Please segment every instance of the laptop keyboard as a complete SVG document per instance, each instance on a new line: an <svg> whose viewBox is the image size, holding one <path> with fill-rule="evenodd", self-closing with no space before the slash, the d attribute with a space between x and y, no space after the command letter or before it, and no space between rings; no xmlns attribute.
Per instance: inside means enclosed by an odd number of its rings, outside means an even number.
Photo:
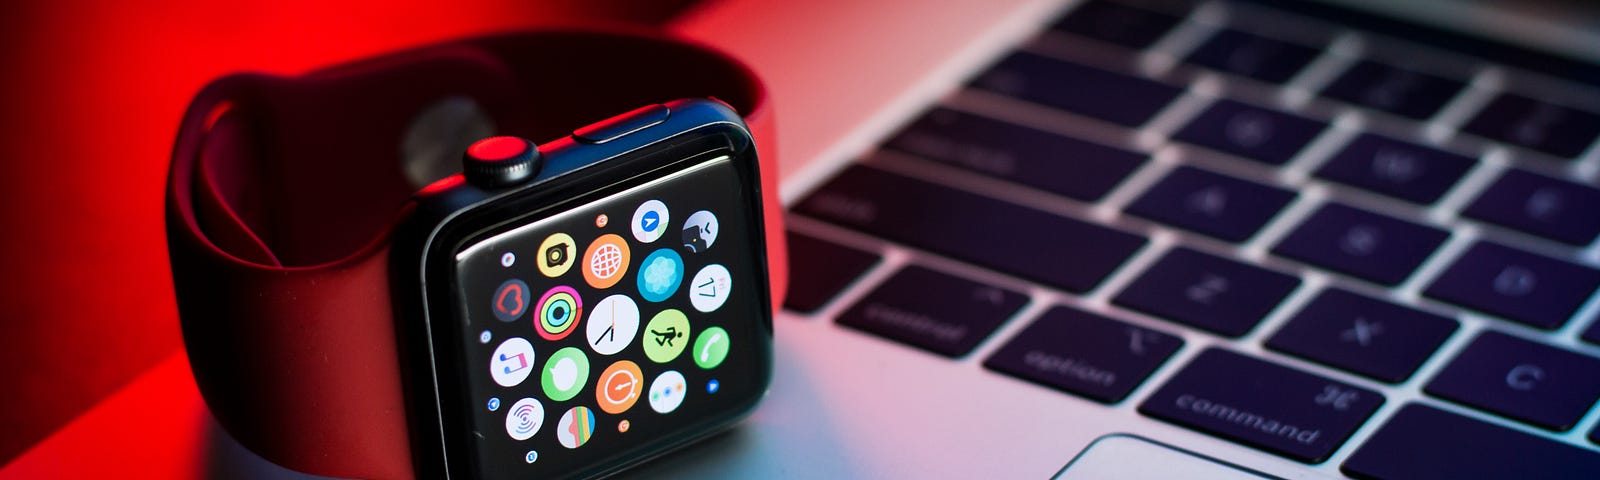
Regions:
<svg viewBox="0 0 1600 480"><path fill-rule="evenodd" d="M1038 37L1000 59L894 134L877 151L835 173L794 205L789 238L795 260L787 309L831 315L843 326L959 361L978 356L987 370L1181 426L1311 465L1341 459L1340 472L1358 478L1454 478L1486 472L1600 472L1600 219L1600 68L1476 39L1455 39L1420 27L1416 40L1393 38L1411 26L1314 5L1307 16L1252 2L1214 1L1180 7L1093 0L1074 7ZM1328 22L1361 20L1357 29Z"/></svg>

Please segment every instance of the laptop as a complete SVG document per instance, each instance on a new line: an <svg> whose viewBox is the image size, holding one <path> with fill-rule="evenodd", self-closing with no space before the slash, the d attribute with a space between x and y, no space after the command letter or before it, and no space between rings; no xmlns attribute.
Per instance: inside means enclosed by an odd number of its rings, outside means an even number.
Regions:
<svg viewBox="0 0 1600 480"><path fill-rule="evenodd" d="M724 0L695 8L674 28L741 55L768 79L780 117L779 146L792 272L786 309L776 321L776 372L770 392L751 418L729 431L622 474L632 478L1053 478L1073 479L1600 478L1600 47L1600 8L1541 2L1277 2L1262 0L1042 0L807 2ZM218 433L211 474L239 478L303 478L262 462Z"/></svg>
<svg viewBox="0 0 1600 480"><path fill-rule="evenodd" d="M1015 1L956 2L719 2L702 7L678 24L683 32L730 49L766 75L774 91L793 272L785 313L777 321L777 369L772 389L754 416L732 431L639 468L634 477L827 478L1600 478L1600 181L1600 39L1594 6L1517 2Z"/></svg>

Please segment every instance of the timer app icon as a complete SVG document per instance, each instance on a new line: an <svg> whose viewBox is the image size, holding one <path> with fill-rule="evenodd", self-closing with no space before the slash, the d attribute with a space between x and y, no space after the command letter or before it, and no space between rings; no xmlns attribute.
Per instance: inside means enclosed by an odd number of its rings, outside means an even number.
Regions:
<svg viewBox="0 0 1600 480"><path fill-rule="evenodd" d="M583 260L583 272L586 282L591 286L597 289L604 289L609 288L619 282L629 267L629 249L625 240L617 234L607 234L601 236L587 247Z"/></svg>
<svg viewBox="0 0 1600 480"><path fill-rule="evenodd" d="M606 368L597 381L596 392L596 400L601 410L611 414L620 414L631 408L638 399L643 388L643 378L641 369L636 363L626 360L617 362Z"/></svg>

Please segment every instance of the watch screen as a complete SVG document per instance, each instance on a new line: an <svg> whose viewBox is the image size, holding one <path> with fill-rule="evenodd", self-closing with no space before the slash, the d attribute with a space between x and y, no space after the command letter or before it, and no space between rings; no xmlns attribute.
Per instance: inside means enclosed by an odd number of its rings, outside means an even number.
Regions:
<svg viewBox="0 0 1600 480"><path fill-rule="evenodd" d="M456 254L456 282L462 337L471 448L480 476L487 478L541 478L590 468L696 432L747 408L767 387L770 339L763 303L766 285L750 220L755 206L732 161L723 156L584 203L470 243Z"/></svg>

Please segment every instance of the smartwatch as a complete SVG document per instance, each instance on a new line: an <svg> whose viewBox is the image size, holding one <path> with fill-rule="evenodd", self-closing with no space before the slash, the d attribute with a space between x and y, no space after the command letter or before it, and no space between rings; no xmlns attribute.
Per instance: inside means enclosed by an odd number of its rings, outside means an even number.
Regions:
<svg viewBox="0 0 1600 480"><path fill-rule="evenodd" d="M197 94L180 125L166 192L168 242L184 341L196 381L212 414L233 438L268 461L308 474L351 478L564 478L608 475L733 424L752 410L767 389L772 369L772 319L786 272L770 109L758 79L739 62L706 47L648 31L574 29L523 32L439 44L294 76L238 74L216 80Z"/></svg>

